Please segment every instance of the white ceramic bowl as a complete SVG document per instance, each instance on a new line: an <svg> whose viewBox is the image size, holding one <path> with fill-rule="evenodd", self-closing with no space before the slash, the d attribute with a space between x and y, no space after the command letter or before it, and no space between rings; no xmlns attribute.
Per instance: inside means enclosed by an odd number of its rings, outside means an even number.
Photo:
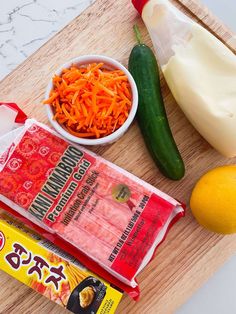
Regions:
<svg viewBox="0 0 236 314"><path fill-rule="evenodd" d="M129 83L131 87L132 97L132 102L131 109L129 115L127 119L122 126L113 133L109 135L102 138L96 139L90 139L80 138L75 136L71 134L62 127L57 121L53 119L54 114L51 106L46 104L46 109L49 120L53 127L63 136L69 140L83 145L101 145L110 144L116 141L126 132L133 120L135 116L138 106L138 93L136 85L134 80L129 71L120 63L112 58L100 55L87 55L75 58L64 64L54 73L57 75L61 75L63 68L69 68L73 64L79 66L85 65L91 63L104 63L104 67L108 69L119 69L123 71L128 78ZM49 99L49 94L53 87L53 83L52 78L47 87L45 95L45 99Z"/></svg>

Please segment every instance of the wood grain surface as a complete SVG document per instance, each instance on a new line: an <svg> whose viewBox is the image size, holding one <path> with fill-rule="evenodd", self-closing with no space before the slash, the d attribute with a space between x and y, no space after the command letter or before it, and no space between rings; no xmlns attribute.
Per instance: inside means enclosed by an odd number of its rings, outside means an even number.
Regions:
<svg viewBox="0 0 236 314"><path fill-rule="evenodd" d="M39 121L47 123L45 111L41 103L44 97L45 89L50 78L59 66L74 57L85 54L102 54L110 56L126 65L131 49L135 43L132 27L134 23L138 23L141 29L144 40L147 44L151 45L150 39L140 17L133 8L129 0L97 0L94 4L67 26L0 83L0 101L9 101L18 103L30 117L36 117ZM122 314L167 314L172 313L196 291L236 250L236 236L229 236L225 237L211 233L201 228L196 222L188 209L186 217L177 223L170 232L166 240L158 250L155 258L138 278L142 292L140 301L136 303L125 295L116 313ZM192 188L201 175L215 166L234 163L236 160L228 160L222 157L205 142L189 123L176 104L162 78L163 93L168 116L173 133L186 165L187 172L185 178L179 182L172 182L161 175L151 159L146 149L136 122L119 141L109 146L91 148L107 159L122 167L158 188L182 201L188 203ZM1 287L0 300L0 313L58 314L67 312L1 271L0 276ZM173 0L178 7L213 33L234 51L236 47L232 38L234 34L196 0Z"/></svg>

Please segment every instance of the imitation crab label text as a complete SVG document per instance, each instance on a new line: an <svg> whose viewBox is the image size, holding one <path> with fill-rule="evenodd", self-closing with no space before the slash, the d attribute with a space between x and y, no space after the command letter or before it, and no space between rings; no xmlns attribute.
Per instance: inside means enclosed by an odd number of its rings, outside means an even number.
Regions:
<svg viewBox="0 0 236 314"><path fill-rule="evenodd" d="M78 186L79 182L82 180L85 175L88 168L90 167L91 163L83 157L84 155L82 151L73 146L68 146L58 163L49 176L47 180L34 200L29 209L29 212L34 215L37 219L42 220L46 217L49 221L54 222L56 217L58 217L60 213L63 209ZM58 200L58 204L52 212L48 213L51 210L56 198L60 195L60 199ZM70 179L73 174L73 181ZM65 190L62 194L63 188Z"/></svg>

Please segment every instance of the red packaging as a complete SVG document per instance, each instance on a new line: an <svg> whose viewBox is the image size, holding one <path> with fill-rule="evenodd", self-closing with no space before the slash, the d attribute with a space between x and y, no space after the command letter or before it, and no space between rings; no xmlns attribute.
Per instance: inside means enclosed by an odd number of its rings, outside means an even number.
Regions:
<svg viewBox="0 0 236 314"><path fill-rule="evenodd" d="M132 2L134 6L141 16L143 8L145 5L149 0L132 0Z"/></svg>
<svg viewBox="0 0 236 314"><path fill-rule="evenodd" d="M135 277L151 259L156 248L163 240L169 227L179 218L184 215L184 209L181 204L172 198L122 169L84 149L63 139L46 126L34 120L27 120L25 126L14 133L15 137L13 142L8 143L10 148L1 160L0 171L0 200L10 207L16 212L40 227L49 235L58 236L66 243L77 249L99 265L114 277L128 286L137 287Z"/></svg>

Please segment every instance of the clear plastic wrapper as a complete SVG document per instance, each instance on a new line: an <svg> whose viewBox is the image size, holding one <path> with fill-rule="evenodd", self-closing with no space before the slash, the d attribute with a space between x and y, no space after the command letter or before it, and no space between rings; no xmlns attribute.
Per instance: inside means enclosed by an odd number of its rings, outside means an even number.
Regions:
<svg viewBox="0 0 236 314"><path fill-rule="evenodd" d="M95 262L125 285L136 287L135 277L151 259L156 248L163 240L170 226L179 218L184 215L184 208L179 202L122 169L79 146L66 141L45 125L30 119L26 121L24 128L13 130L15 137L13 141L9 133L0 139L0 146L10 147L2 153L3 157L0 166L0 200L19 214L35 224L49 234L58 236Z"/></svg>

